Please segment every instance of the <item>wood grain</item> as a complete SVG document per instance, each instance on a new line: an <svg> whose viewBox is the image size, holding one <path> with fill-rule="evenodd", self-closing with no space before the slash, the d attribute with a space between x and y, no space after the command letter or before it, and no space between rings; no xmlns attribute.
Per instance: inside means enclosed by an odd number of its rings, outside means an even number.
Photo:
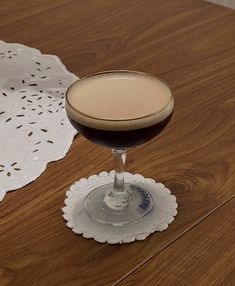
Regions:
<svg viewBox="0 0 235 286"><path fill-rule="evenodd" d="M226 204L200 223L189 232L170 246L147 264L118 285L122 286L137 285L159 285L163 286L168 285L189 285L196 286L211 285L215 286L226 285L231 282L235 283L235 248L233 247L235 240L235 198L234 198Z"/></svg>
<svg viewBox="0 0 235 286"><path fill-rule="evenodd" d="M112 285L157 256L195 230L195 226L232 198L234 194L235 176L234 128L235 48L235 12L206 2L193 0L161 1L148 0L74 1L7 1L3 0L0 9L0 26L2 39L9 42L19 42L38 48L44 53L57 54L71 71L80 75L106 69L130 68L150 72L162 77L171 85L176 103L176 109L169 125L158 138L129 152L127 168L131 172L137 172L165 183L177 197L179 205L179 214L168 230L162 233L155 233L146 240L128 245L102 245L75 235L66 227L61 214L66 189L76 180L104 170L111 171L113 164L110 150L94 145L78 135L67 155L63 160L50 164L41 177L31 184L17 191L8 194L0 205L0 285L26 286L53 285ZM163 268L162 275L167 274Z"/></svg>

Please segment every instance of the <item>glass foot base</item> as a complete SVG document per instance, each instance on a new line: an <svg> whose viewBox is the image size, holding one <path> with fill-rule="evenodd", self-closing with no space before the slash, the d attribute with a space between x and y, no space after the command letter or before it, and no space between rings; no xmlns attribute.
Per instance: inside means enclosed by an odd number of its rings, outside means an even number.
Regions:
<svg viewBox="0 0 235 286"><path fill-rule="evenodd" d="M153 201L150 193L141 187L135 184L125 184L126 189L129 195L128 200L128 204L122 209L118 209L110 208L105 202L105 195L111 191L114 185L108 184L98 187L88 194L85 200L85 209L88 215L94 220L100 223L113 225L118 226L133 224L143 219L148 216L153 208Z"/></svg>

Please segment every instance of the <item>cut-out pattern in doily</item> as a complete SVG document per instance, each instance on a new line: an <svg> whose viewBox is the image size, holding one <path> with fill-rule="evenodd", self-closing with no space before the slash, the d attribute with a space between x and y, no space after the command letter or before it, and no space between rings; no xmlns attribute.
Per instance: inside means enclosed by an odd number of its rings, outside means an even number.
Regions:
<svg viewBox="0 0 235 286"><path fill-rule="evenodd" d="M130 183L134 183L146 189L150 192L154 202L154 207L149 216L137 223L131 225L114 227L114 226L97 223L87 215L83 205L85 197L95 188L102 185L112 183L114 179L114 171L110 172L111 173L102 172L98 175L93 175L86 179L83 178L73 184L70 189L66 194L65 204L66 206L62 209L64 218L67 222L67 226L72 229L74 233L83 235L86 238L92 238L101 243L117 244L118 243L128 243L137 240L143 240L153 232L166 230L177 214L177 205L176 198L162 183L156 183L153 179L145 178L142 175L125 172L125 182Z"/></svg>
<svg viewBox="0 0 235 286"><path fill-rule="evenodd" d="M77 79L77 76L67 71L65 67L58 57L51 55L43 55L38 50L19 44L10 44L0 41L0 139L0 202L7 192L20 188L36 179L45 170L47 163L63 158L70 147L76 133L75 129L71 126L66 116L64 108L64 99L67 87Z"/></svg>

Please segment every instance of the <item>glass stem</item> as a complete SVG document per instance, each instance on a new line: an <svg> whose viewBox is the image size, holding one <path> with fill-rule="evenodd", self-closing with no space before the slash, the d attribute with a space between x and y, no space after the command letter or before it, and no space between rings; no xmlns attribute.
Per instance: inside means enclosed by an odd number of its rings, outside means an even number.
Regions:
<svg viewBox="0 0 235 286"><path fill-rule="evenodd" d="M126 157L127 149L112 149L112 152L114 156L115 160L115 174L113 188L116 192L121 192L125 191L124 178L124 172Z"/></svg>
<svg viewBox="0 0 235 286"><path fill-rule="evenodd" d="M110 208L118 210L122 210L128 206L130 202L130 198L129 194L126 189L124 182L124 170L126 158L127 149L112 149L113 154L115 159L115 174L113 186L109 192L105 195L104 200L105 204Z"/></svg>

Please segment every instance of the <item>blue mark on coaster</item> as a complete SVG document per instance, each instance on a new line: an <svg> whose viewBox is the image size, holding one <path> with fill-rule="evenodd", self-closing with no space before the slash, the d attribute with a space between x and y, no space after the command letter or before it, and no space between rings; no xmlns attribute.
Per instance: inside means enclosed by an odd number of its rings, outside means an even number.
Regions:
<svg viewBox="0 0 235 286"><path fill-rule="evenodd" d="M139 208L145 211L145 210L149 208L151 200L150 201L150 196L148 192L147 192L142 188L136 185L130 185L130 188L131 190L140 192L143 198L142 202L139 204L138 208Z"/></svg>

